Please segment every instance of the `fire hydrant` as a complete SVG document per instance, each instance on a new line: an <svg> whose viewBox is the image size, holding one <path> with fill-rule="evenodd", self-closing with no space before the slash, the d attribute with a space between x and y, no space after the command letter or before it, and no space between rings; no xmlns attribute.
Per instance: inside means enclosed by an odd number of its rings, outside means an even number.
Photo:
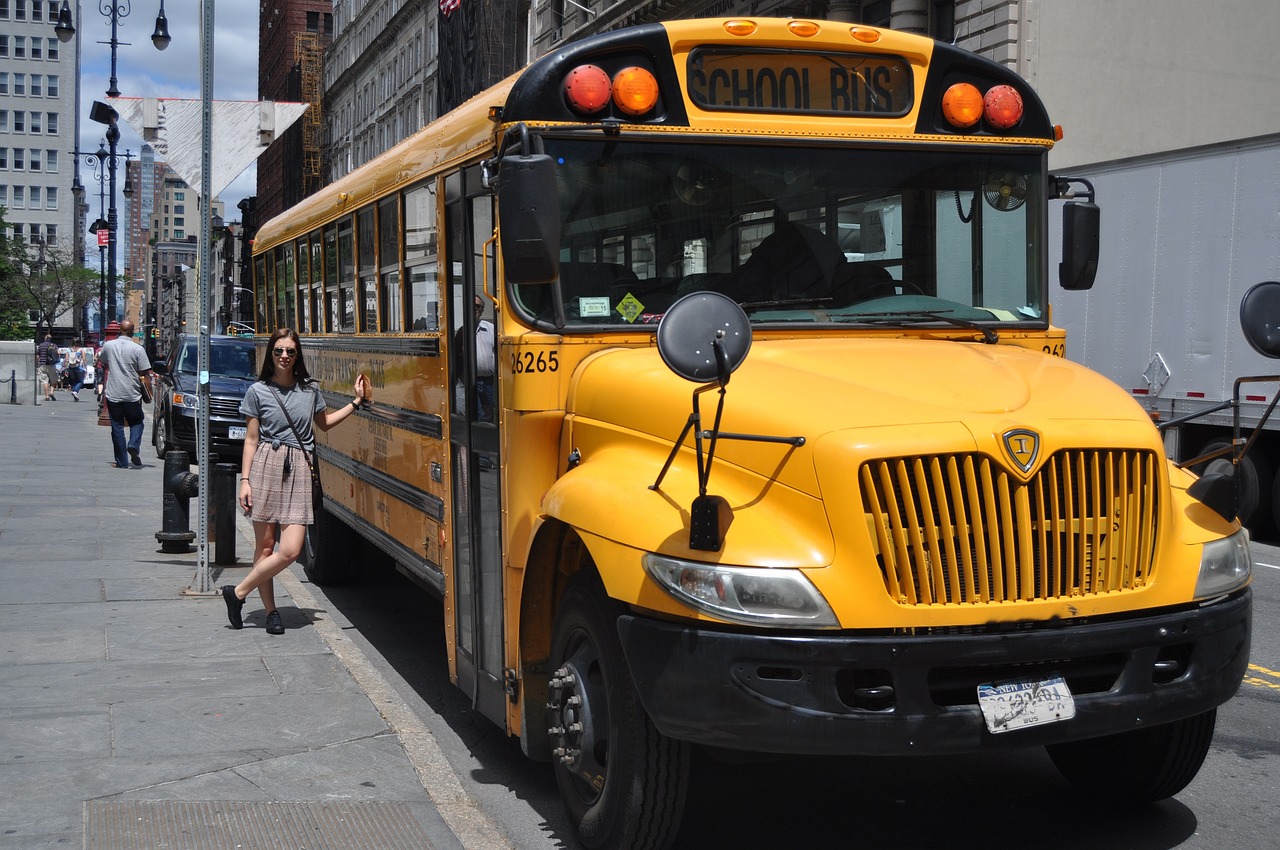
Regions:
<svg viewBox="0 0 1280 850"><path fill-rule="evenodd" d="M154 535L161 544L161 551L167 553L185 553L190 551L190 545L197 535L190 530L189 511L189 498L198 494L199 475L189 471L188 454L181 450L169 450L164 457L162 529Z"/></svg>

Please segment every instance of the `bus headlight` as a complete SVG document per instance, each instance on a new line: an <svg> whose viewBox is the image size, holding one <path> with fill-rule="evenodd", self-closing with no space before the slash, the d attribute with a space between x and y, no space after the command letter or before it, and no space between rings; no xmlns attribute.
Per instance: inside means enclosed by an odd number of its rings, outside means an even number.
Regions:
<svg viewBox="0 0 1280 850"><path fill-rule="evenodd" d="M736 623L782 628L839 628L839 623L833 611L817 589L802 571L788 568L764 568L730 567L681 560L647 552L643 559L645 570L666 592L679 601L717 617Z"/></svg>
<svg viewBox="0 0 1280 850"><path fill-rule="evenodd" d="M1245 585L1251 577L1251 558L1247 531L1242 529L1229 537L1209 542L1204 545L1195 594L1197 599L1209 598L1233 591Z"/></svg>

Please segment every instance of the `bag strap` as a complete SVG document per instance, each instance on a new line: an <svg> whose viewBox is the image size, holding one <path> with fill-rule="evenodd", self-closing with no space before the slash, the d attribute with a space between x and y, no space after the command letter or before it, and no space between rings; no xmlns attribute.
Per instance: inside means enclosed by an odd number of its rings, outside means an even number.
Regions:
<svg viewBox="0 0 1280 850"><path fill-rule="evenodd" d="M272 391L276 398L281 410L285 417L288 424L299 444L299 447L303 454L309 466L313 464L312 454L303 447L304 441L301 437L284 403L283 398L276 387L271 384L267 384L268 388Z"/></svg>

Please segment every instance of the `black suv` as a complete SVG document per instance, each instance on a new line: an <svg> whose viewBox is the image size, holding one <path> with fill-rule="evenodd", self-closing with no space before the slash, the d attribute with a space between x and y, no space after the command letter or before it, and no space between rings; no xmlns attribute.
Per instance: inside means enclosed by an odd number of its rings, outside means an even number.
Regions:
<svg viewBox="0 0 1280 850"><path fill-rule="evenodd" d="M210 456L225 462L239 462L246 433L246 421L238 409L247 389L258 378L254 339L229 336L212 336L210 340L209 371L210 422ZM163 458L171 448L187 451L191 463L196 461L196 415L198 403L198 336L181 334L164 363L152 364L160 377L154 396L152 440L158 457Z"/></svg>

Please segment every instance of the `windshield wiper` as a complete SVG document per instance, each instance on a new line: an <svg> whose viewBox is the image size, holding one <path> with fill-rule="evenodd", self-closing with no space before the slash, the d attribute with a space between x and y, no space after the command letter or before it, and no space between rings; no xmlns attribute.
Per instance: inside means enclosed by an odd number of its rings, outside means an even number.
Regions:
<svg viewBox="0 0 1280 850"><path fill-rule="evenodd" d="M814 307L826 305L834 300L830 297L817 297L813 298L773 300L741 303L740 307L745 311L789 307Z"/></svg>
<svg viewBox="0 0 1280 850"><path fill-rule="evenodd" d="M858 322L866 321L870 323L887 324L896 322L911 323L937 321L972 330L981 334L986 344L997 344L999 340L997 332L988 326L977 322L948 315L949 310L916 310L912 311L893 311L850 315L839 317L843 320Z"/></svg>

